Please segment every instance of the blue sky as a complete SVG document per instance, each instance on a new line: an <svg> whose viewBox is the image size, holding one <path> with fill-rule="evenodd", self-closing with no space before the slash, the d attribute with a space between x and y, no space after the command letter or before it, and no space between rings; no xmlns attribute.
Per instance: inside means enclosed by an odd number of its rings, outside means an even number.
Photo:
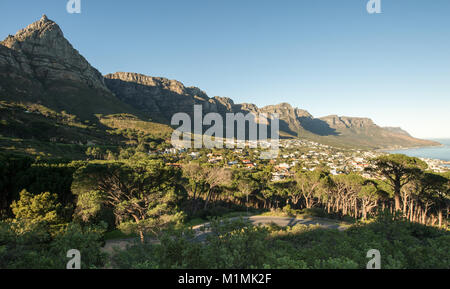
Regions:
<svg viewBox="0 0 450 289"><path fill-rule="evenodd" d="M238 102L251 102L260 106L283 102L305 109L317 117L332 114L369 117L382 126L400 126L415 136L427 138L450 138L450 0L381 0L383 14L368 14L365 7L368 0L166 0L127 1L81 0L82 14L68 14L65 8L67 0L41 0L37 1L1 0L0 39L39 19L43 13L60 25L69 41L97 68L104 74L119 71L137 72L153 76L161 76L179 80L187 86L198 86L211 96L227 96Z"/></svg>

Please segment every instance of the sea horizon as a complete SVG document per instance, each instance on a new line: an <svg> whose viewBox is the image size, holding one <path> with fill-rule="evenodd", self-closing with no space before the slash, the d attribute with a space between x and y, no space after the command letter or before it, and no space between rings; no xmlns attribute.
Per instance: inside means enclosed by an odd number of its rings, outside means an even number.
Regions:
<svg viewBox="0 0 450 289"><path fill-rule="evenodd" d="M450 159L450 138L439 138L431 139L427 139L441 143L441 146L431 146L415 148L409 148L393 150L388 150L385 152L392 153L398 153L407 155L413 157L425 158L432 159L436 159L448 162ZM450 166L449 164L445 166Z"/></svg>

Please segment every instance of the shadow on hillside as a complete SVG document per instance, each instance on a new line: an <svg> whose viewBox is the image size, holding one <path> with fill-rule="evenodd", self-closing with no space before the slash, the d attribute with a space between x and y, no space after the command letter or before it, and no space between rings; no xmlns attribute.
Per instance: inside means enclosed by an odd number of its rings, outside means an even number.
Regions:
<svg viewBox="0 0 450 289"><path fill-rule="evenodd" d="M308 131L312 133L316 134L320 136L331 136L329 135L336 136L340 134L335 129L330 127L327 122L324 121L319 119L306 117L300 117L299 120L303 128Z"/></svg>
<svg viewBox="0 0 450 289"><path fill-rule="evenodd" d="M187 100L187 96L172 91L168 88L145 85L133 82L129 82L118 79L109 79L105 78L105 85L115 94L118 99L143 113L148 117L151 117L152 121L162 124L170 125L171 116L178 112L176 109L185 104ZM193 113L193 102L188 104L192 107L186 111L191 116Z"/></svg>
<svg viewBox="0 0 450 289"><path fill-rule="evenodd" d="M170 125L171 117L177 113L182 112L186 113L192 118L191 129L194 127L194 104L199 104L203 105L203 116L209 112L216 112L223 116L224 124L223 122L224 130L223 136L226 136L226 129L225 114L231 111L221 103L217 103L217 111L211 108L206 95L201 95L197 96L197 91L191 91L188 87L185 94L181 94L170 89L170 87L145 85L133 82L129 82L118 79L107 79L106 77L105 82L109 89L122 101L150 117L153 122ZM326 122L319 119L314 119L307 117L300 117L299 121L302 127L306 130L312 133L320 136L339 135L337 131L329 126ZM296 137L299 134L285 120L279 119L279 131L285 133L279 138L289 138L286 134ZM249 135L250 128L254 126L254 121L250 125L247 121L245 129L245 139L250 140L255 140ZM246 115L251 111L238 109L238 103L233 110L235 112L240 112ZM271 121L269 121L267 137L271 139ZM237 133L237 128L235 124L235 138L242 139ZM203 133L205 133L212 125L210 126L203 126Z"/></svg>

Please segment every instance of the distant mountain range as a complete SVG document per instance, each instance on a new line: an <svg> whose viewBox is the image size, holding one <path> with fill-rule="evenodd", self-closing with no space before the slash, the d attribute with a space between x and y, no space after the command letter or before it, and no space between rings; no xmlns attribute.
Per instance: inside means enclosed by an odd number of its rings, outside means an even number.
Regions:
<svg viewBox="0 0 450 289"><path fill-rule="evenodd" d="M202 105L204 113L213 112L224 114L229 112L278 113L280 117L280 135L285 138L298 137L332 145L356 148L379 149L438 145L436 142L414 138L400 128L380 127L368 118L355 118L332 115L321 118L315 118L305 110L293 107L285 103L258 108L255 104L235 104L232 99L225 97L210 97L198 87L186 87L180 82L159 77L151 77L136 73L119 72L102 76L65 38L59 26L44 15L40 20L0 42L0 133L5 137L19 137L66 143L84 143L92 141L99 143L111 141L111 136L106 132L120 123L122 127L127 127L125 121L131 122L137 127L155 131L168 130L172 115L179 112L193 113L194 104ZM111 121L112 117L119 116L120 121ZM36 128L36 122L40 125L42 131Z"/></svg>

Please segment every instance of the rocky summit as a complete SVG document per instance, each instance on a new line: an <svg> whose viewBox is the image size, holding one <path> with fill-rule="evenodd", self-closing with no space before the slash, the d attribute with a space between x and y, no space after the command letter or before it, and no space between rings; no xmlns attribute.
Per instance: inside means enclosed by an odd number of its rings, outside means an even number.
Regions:
<svg viewBox="0 0 450 289"><path fill-rule="evenodd" d="M56 111L66 111L85 119L92 119L94 114L105 114L131 111L126 107L114 96L106 86L102 74L89 63L70 43L64 36L63 32L57 24L43 15L41 19L18 31L14 36L10 35L4 40L0 42L0 81L1 85L0 97L11 101L25 103L38 103Z"/></svg>
<svg viewBox="0 0 450 289"><path fill-rule="evenodd" d="M86 61L86 59L78 53L67 40L59 26L54 22L48 19L44 14L40 20L19 31L13 36L9 36L1 42L3 52L0 56L0 65L4 66L8 66L17 73L32 77L38 80L44 85L53 81L67 81L87 85L90 87L107 90L102 75Z"/></svg>

